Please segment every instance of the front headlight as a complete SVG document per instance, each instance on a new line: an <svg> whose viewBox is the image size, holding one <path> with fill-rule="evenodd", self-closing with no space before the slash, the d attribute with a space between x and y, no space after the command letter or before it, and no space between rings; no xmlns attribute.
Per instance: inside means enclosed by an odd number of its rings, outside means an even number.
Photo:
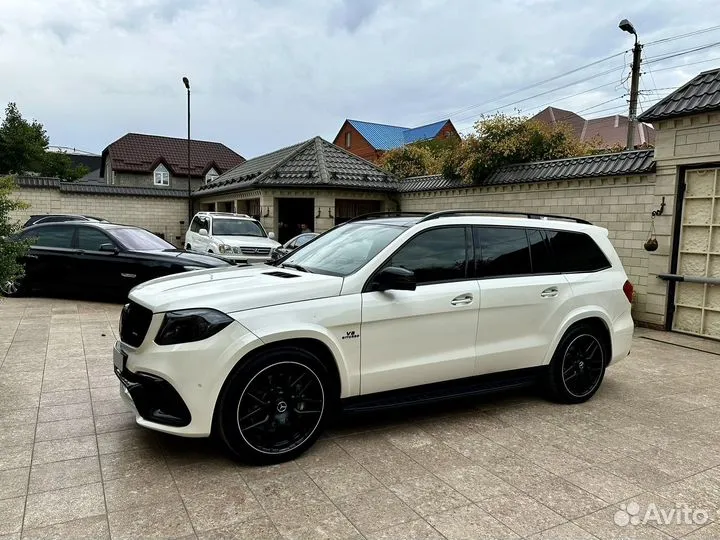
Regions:
<svg viewBox="0 0 720 540"><path fill-rule="evenodd" d="M233 249L232 246L220 244L218 249L221 254L230 253L232 253Z"/></svg>
<svg viewBox="0 0 720 540"><path fill-rule="evenodd" d="M159 345L167 345L194 342L206 339L218 333L231 323L233 319L218 311L210 309L189 309L167 312L162 323L154 342Z"/></svg>

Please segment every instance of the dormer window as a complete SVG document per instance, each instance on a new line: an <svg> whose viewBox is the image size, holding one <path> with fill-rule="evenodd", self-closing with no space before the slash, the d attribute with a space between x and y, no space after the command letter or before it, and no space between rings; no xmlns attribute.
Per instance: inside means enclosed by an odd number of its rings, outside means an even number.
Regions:
<svg viewBox="0 0 720 540"><path fill-rule="evenodd" d="M215 169L211 168L207 173L205 177L205 182L208 183L214 181L219 175Z"/></svg>
<svg viewBox="0 0 720 540"><path fill-rule="evenodd" d="M154 171L154 185L159 186L169 186L169 171L164 165L160 164Z"/></svg>

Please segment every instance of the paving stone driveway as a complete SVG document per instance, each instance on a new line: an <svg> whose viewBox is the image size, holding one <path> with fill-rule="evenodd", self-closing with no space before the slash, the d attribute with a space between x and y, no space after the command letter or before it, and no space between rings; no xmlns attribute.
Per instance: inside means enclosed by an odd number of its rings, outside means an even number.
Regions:
<svg viewBox="0 0 720 540"><path fill-rule="evenodd" d="M639 331L630 358L610 370L598 396L583 406L558 406L526 393L432 409L347 420L329 431L311 452L294 462L268 468L253 468L232 463L209 441L174 438L139 429L118 395L118 384L112 372L111 355L120 309L117 305L33 298L0 303L0 539L69 537L306 538L585 538L720 538L720 492L720 344L672 334ZM679 505L686 504L697 513L684 518Z"/></svg>

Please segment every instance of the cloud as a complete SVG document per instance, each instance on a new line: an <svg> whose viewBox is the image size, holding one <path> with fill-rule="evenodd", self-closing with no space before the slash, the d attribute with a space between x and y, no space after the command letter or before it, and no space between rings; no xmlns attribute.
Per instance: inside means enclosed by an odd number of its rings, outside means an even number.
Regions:
<svg viewBox="0 0 720 540"><path fill-rule="evenodd" d="M720 17L720 4L712 0L699 0L690 6L670 0L609 0L601 5L563 0L510 0L499 2L420 0L404 1L318 0L123 0L3 0L0 107L14 100L26 116L43 121L53 144L99 151L129 130L183 137L185 128L185 91L180 78L186 74L192 83L192 134L199 138L220 141L249 157L317 135L332 139L346 117L411 126L449 117L461 128L468 128L483 113L518 109L529 114L548 104L601 115L623 110L625 90L618 84L629 68L622 55L577 73L519 92L513 91L631 47L633 38L616 28L620 19L628 17L639 31L646 59L718 40L720 31L653 45L648 42L704 27ZM643 108L666 93L654 89L676 87L696 73L720 65L717 61L685 67L681 65L718 57L719 48L645 65L653 72L642 76ZM604 106L592 107L612 98L618 99Z"/></svg>
<svg viewBox="0 0 720 540"><path fill-rule="evenodd" d="M370 20L377 11L382 3L381 0L340 0L334 9L330 17L330 21L331 29L338 26L351 33L356 32L362 25Z"/></svg>

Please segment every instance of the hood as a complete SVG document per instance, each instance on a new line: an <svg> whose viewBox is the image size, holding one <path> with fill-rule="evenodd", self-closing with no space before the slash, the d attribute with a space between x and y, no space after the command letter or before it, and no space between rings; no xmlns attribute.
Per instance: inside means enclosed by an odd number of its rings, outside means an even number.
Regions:
<svg viewBox="0 0 720 540"><path fill-rule="evenodd" d="M267 247L271 248L279 246L279 243L267 237L245 236L215 236L211 237L217 242L235 247L240 247L244 246L249 247Z"/></svg>
<svg viewBox="0 0 720 540"><path fill-rule="evenodd" d="M158 260L158 259L167 260L179 264L191 266L192 265L201 266L210 268L215 267L223 267L236 264L234 262L221 256L214 255L209 253L205 254L176 249L167 249L165 250L139 251L133 251L132 253L146 256L151 259Z"/></svg>
<svg viewBox="0 0 720 540"><path fill-rule="evenodd" d="M340 294L343 282L341 277L307 273L288 269L277 268L269 265L247 266L193 271L154 279L137 286L129 294L130 299L156 312L196 308L212 308L227 313L307 300L336 296Z"/></svg>

